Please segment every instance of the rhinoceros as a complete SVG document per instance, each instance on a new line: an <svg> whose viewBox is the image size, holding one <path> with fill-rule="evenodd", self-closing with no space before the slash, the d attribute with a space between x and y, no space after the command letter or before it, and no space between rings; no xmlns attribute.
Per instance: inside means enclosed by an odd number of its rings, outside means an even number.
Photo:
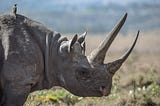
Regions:
<svg viewBox="0 0 160 106"><path fill-rule="evenodd" d="M127 17L127 12L119 22L100 44L100 45L87 56L85 54L85 37L87 32L80 35L75 35L70 41L67 37L62 37L60 33L51 30L42 24L19 14L14 15L10 14L1 15L0 18L0 104L3 106L22 106L24 103L29 93L37 90L48 89L54 86L59 86L64 88L70 92L78 96L87 97L95 97L108 96L110 93L112 85L112 78L115 73L121 66L128 57L135 45L137 41L139 34L139 30L132 45L124 55L118 59L112 62L104 63L105 55L111 44L120 30L124 23Z"/></svg>

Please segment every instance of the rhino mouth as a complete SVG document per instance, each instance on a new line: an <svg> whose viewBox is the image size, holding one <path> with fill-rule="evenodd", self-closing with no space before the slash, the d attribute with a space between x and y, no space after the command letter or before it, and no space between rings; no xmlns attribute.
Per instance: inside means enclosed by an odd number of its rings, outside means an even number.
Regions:
<svg viewBox="0 0 160 106"><path fill-rule="evenodd" d="M83 96L82 95L85 97L97 97L108 96L109 95L111 90L106 88L105 86L101 86L97 87L95 89L91 88L90 87L87 93L85 91L84 93L79 96Z"/></svg>
<svg viewBox="0 0 160 106"><path fill-rule="evenodd" d="M102 96L108 96L110 94L110 90L107 90L105 86L101 86L99 89L100 93L101 91Z"/></svg>

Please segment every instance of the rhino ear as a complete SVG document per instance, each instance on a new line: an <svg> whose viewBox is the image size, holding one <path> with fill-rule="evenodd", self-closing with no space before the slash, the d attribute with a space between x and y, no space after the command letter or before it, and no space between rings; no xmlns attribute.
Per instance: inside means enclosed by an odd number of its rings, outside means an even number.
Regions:
<svg viewBox="0 0 160 106"><path fill-rule="evenodd" d="M78 38L78 37L77 33L70 41L69 43L68 52L70 53L73 46L76 42Z"/></svg>
<svg viewBox="0 0 160 106"><path fill-rule="evenodd" d="M87 34L87 32L84 32L84 33L80 35L77 41L81 44L83 54L85 55L85 46L86 46L85 42L85 38Z"/></svg>
<svg viewBox="0 0 160 106"><path fill-rule="evenodd" d="M87 34L87 32L85 32L79 36L78 41L81 45L85 40L85 38Z"/></svg>
<svg viewBox="0 0 160 106"><path fill-rule="evenodd" d="M65 55L71 52L72 49L74 44L75 44L78 38L78 37L77 33L72 39L68 41L67 39L63 41L58 41L61 43L59 48L59 52L61 55Z"/></svg>
<svg viewBox="0 0 160 106"><path fill-rule="evenodd" d="M86 43L84 41L82 45L83 54L85 55Z"/></svg>

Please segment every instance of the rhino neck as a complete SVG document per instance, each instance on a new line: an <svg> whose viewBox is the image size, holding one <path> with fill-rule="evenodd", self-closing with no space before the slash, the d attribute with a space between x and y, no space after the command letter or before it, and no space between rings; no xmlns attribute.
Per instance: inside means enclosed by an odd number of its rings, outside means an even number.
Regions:
<svg viewBox="0 0 160 106"><path fill-rule="evenodd" d="M43 83L43 88L50 88L54 86L59 85L59 81L56 79L58 79L57 76L57 70L56 65L57 63L53 61L58 60L57 57L57 53L56 55L57 50L55 49L54 51L55 45L56 47L55 42L56 42L59 40L55 37L57 37L58 33L57 33L53 31L52 31L42 24L40 23L23 16L19 16L18 14L19 17L23 17L24 19L23 18L23 22L26 26L26 29L28 33L32 36L34 40L38 45L41 51L43 56L44 66L44 70L43 77L41 82Z"/></svg>

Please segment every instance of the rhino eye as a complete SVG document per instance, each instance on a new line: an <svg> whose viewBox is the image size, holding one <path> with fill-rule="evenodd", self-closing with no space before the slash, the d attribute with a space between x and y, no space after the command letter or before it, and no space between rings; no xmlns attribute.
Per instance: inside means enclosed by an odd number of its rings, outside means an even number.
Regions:
<svg viewBox="0 0 160 106"><path fill-rule="evenodd" d="M79 78L84 80L90 77L90 71L88 69L84 68L80 68L76 70L77 72L78 79Z"/></svg>

